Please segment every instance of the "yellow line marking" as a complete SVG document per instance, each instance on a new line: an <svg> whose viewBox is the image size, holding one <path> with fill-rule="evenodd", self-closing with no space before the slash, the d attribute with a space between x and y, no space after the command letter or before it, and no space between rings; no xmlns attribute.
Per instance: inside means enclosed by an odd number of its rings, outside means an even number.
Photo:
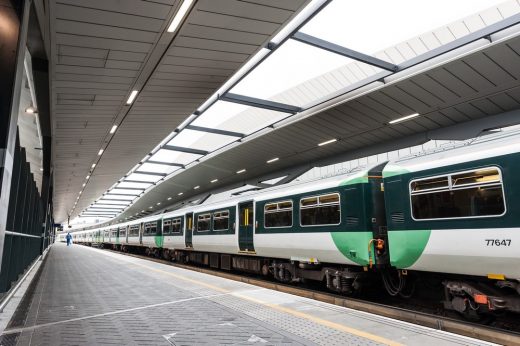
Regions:
<svg viewBox="0 0 520 346"><path fill-rule="evenodd" d="M277 304L267 303L257 299L249 297L239 293L232 293L232 295L247 300L270 307L270 308L301 318L306 319L315 323L350 334L391 346L402 346L404 345L394 341L366 332L334 322L310 315L306 313L299 311L286 307L281 306Z"/></svg>
<svg viewBox="0 0 520 346"><path fill-rule="evenodd" d="M269 303L253 298L213 285L179 275L159 269L152 268L143 264L132 263L138 266L160 273L168 275L184 281L192 283L212 289L221 292L230 293L234 296L246 300L263 305L278 311L311 321L318 324L350 334L354 335L390 346L402 346L404 345L392 340L357 329L310 315L293 309L275 304Z"/></svg>

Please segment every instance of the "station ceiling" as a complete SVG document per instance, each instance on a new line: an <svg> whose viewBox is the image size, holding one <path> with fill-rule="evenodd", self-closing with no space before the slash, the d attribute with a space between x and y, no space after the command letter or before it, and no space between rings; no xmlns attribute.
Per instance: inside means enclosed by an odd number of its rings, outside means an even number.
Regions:
<svg viewBox="0 0 520 346"><path fill-rule="evenodd" d="M128 0L120 1L51 0L49 4L51 41L54 186L54 209L56 222L65 222L74 202L78 200L77 212L90 204L126 173L203 102L306 4L306 0L267 1L209 0L197 0L177 33L166 32L182 1L171 0L149 1ZM124 104L132 90L140 90L138 98L131 107ZM110 131L114 124L119 125L113 136ZM104 148L101 158L97 153Z"/></svg>
<svg viewBox="0 0 520 346"><path fill-rule="evenodd" d="M311 78L286 91L254 98L253 86L255 74L266 75L261 66L190 119L188 127L180 125L250 58L262 52L275 34L306 5L308 1L196 1L176 34L168 33L167 29L181 5L178 1L117 1L91 2L69 0L51 3L52 83L54 134L55 219L63 223L71 211L72 219L125 177L140 162L170 160L161 151L177 152L174 163L184 165L162 175L117 218L122 220L172 204L198 198L208 192L245 184L257 184L262 180L283 175L294 178L309 168L423 143L430 139L461 139L520 121L518 114L512 113L520 108L520 65L519 5L495 9L450 25L370 56L347 53L348 61L330 72ZM310 47L319 64L321 54L338 55L337 46L315 47L324 43L302 35L294 35L265 59L264 64L289 45ZM140 91L133 105L125 104L132 90ZM199 140L193 140L196 131L213 129ZM123 179L137 186L138 173ZM115 203L135 197L121 195L110 199ZM275 90L281 75L272 75L272 86ZM219 140L230 144L212 152ZM406 121L395 121L409 115L415 116ZM170 135L166 141L157 147L158 142ZM215 123L214 118L229 119ZM117 124L115 134L109 132Z"/></svg>

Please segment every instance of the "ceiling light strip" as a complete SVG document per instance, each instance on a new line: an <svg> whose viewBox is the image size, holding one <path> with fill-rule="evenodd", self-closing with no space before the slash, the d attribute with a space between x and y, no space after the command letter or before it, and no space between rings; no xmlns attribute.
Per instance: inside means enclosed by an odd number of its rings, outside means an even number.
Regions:
<svg viewBox="0 0 520 346"><path fill-rule="evenodd" d="M188 12L194 0L184 0L180 6L179 9L175 15L167 30L167 32L168 32L172 33L176 31L182 21Z"/></svg>
<svg viewBox="0 0 520 346"><path fill-rule="evenodd" d="M131 105L134 101L137 96L138 92L138 90L132 90L132 91L129 96L126 102L127 105Z"/></svg>
<svg viewBox="0 0 520 346"><path fill-rule="evenodd" d="M419 113L416 113L412 114L405 116L402 117L388 122L390 123L388 124L397 124L405 121L410 120L419 116Z"/></svg>

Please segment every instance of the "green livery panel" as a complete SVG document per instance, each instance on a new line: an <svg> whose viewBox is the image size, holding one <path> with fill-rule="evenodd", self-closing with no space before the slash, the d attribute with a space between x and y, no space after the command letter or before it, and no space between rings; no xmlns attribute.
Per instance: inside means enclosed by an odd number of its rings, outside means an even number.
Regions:
<svg viewBox="0 0 520 346"><path fill-rule="evenodd" d="M445 166L414 172L409 172L404 168L393 165L386 168L384 172L384 180L386 215L387 220L390 258L390 263L397 268L407 268L413 265L421 256L428 243L431 229L452 229L454 233L458 229L505 228L520 227L520 217L510 210L516 205L520 205L520 184L518 184L518 173L520 169L520 153L514 153L505 155ZM498 167L501 172L506 211L504 215L485 217L455 217L440 219L434 219L416 220L412 218L410 190L411 180L455 174L459 172L478 170L488 167ZM450 241L448 236L446 242Z"/></svg>

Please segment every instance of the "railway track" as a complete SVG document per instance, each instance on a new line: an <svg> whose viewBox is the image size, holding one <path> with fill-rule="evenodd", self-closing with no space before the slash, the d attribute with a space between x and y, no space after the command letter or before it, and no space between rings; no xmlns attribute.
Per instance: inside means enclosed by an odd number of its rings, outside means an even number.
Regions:
<svg viewBox="0 0 520 346"><path fill-rule="evenodd" d="M506 329L467 321L453 317L442 316L431 312L417 311L416 307L410 306L405 307L390 305L359 298L347 297L332 293L304 287L299 287L259 278L245 273L237 274L193 265L181 264L165 260L137 254L120 252L115 250L102 249L108 251L177 267L246 283L323 302L349 308L420 325L482 340L505 345L520 345L520 332L507 329L516 328L520 328L520 323L507 321L499 322L508 325ZM424 306L419 308L424 311Z"/></svg>

